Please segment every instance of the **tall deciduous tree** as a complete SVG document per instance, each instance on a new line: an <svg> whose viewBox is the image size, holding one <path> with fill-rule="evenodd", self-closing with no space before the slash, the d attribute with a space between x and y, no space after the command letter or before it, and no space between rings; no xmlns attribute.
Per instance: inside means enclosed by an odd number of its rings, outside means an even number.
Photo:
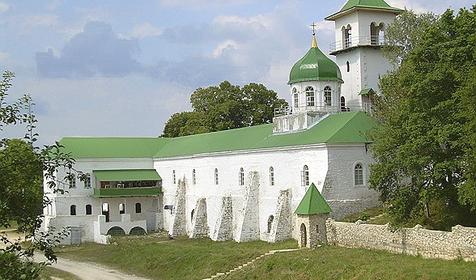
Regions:
<svg viewBox="0 0 476 280"><path fill-rule="evenodd" d="M255 125L268 123L272 122L274 109L287 106L287 102L283 99L278 98L276 92L268 89L263 85L253 83L240 87L224 81L220 85L197 89L191 96L192 112L187 112L177 113L171 116L165 126L163 135L167 137L175 137L207 132L218 131Z"/></svg>
<svg viewBox="0 0 476 280"><path fill-rule="evenodd" d="M474 110L474 105L463 106L462 99L464 95L467 105L474 101L474 79L468 74L475 70L476 62L476 18L473 7L472 11L462 10L455 16L452 11L445 12L437 21L430 25L413 26L422 30L410 32L418 35L401 34L402 38L410 38L410 47L398 69L381 79L382 96L377 103L376 116L381 125L375 130L372 136L374 141L373 152L378 162L373 165L370 180L371 185L381 192L382 199L390 204L390 213L396 224L404 224L410 221L422 223L438 228L447 228L457 223L476 224L476 214L460 203L462 201L471 206L474 192L461 190L474 176L468 164L468 152L473 151L469 145L467 133L470 128L466 110Z"/></svg>
<svg viewBox="0 0 476 280"><path fill-rule="evenodd" d="M23 139L12 139L4 138L0 139L0 227L9 227L11 222L16 222L20 229L31 242L25 245L8 239L4 234L0 232L0 241L6 246L0 250L0 279L37 279L42 269L47 263L35 264L31 258L35 250L41 250L48 260L53 262L56 258L52 249L59 239L64 236L65 230L55 234L38 231L42 222L42 209L50 203L43 195L43 177L47 178L47 185L53 193L59 191L56 185L58 181L55 176L57 168L62 167L72 171L74 160L64 153L58 143L40 148L34 145L38 136L35 131L37 121L33 112L33 103L31 97L26 95L13 102L8 101L8 92L12 85L13 73L7 71L2 75L3 79L0 82L0 133L8 126L17 125L25 125L26 132ZM72 172L68 172L68 178L76 175Z"/></svg>

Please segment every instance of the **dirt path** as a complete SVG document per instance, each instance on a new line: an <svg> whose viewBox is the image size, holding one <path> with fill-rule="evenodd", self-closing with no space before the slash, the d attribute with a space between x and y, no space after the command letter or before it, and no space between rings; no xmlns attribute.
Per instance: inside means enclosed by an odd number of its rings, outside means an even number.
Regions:
<svg viewBox="0 0 476 280"><path fill-rule="evenodd" d="M88 280L148 280L148 279L131 275L125 274L113 269L105 267L92 263L79 262L67 259L62 258L58 258L57 263L53 264L52 267L61 270L68 272L76 276L81 279ZM35 254L35 261L43 261L45 257L38 255L37 257Z"/></svg>

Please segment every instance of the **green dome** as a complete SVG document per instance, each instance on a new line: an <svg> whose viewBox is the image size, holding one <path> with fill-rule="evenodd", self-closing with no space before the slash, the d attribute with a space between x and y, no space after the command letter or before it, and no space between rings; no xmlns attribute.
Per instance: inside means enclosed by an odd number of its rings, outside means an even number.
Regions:
<svg viewBox="0 0 476 280"><path fill-rule="evenodd" d="M343 82L340 70L336 63L329 58L318 48L314 37L313 42L311 49L307 52L305 56L298 61L292 68L291 70L288 84L293 84L298 82L311 81L338 81Z"/></svg>

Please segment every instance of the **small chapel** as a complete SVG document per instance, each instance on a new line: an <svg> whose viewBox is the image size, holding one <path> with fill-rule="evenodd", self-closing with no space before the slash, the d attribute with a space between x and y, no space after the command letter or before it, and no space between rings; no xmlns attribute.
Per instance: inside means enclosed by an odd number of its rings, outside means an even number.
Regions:
<svg viewBox="0 0 476 280"><path fill-rule="evenodd" d="M45 208L42 229L69 227L72 231L63 243L76 244L83 242L107 243L111 235L143 234L157 231L167 231L170 236L187 236L191 238L210 238L217 241L232 240L239 242L258 240L273 242L294 238L303 246L311 247L326 242L326 218L331 217L336 219L378 205L378 193L368 188L369 168L373 161L368 133L377 124L372 117L372 97L381 93L378 86L379 77L391 70L391 65L382 54L382 48L385 44L385 30L402 10L390 6L383 0L348 0L340 10L325 19L335 23L335 40L329 51L319 44L314 31L311 37L308 51L290 67L289 80L283 82L289 85L289 107L276 109L273 124L268 124L174 138L152 137L64 137L59 142L76 161L74 168L85 174L87 179L70 178L61 186L66 192L53 194L44 180L44 193L53 202ZM57 170L58 181L66 177L66 170Z"/></svg>

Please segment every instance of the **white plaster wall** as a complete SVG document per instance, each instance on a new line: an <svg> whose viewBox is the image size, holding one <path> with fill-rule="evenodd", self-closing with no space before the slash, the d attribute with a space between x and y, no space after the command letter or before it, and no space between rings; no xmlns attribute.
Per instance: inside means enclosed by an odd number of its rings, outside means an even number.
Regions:
<svg viewBox="0 0 476 280"><path fill-rule="evenodd" d="M259 197L260 227L260 232L266 232L268 216L275 215L278 196L281 190L291 189L293 198L291 207L294 211L305 192L305 187L301 185L301 172L304 165L308 165L310 173L310 180L322 189L327 170L327 152L324 146L312 146L307 148L267 151L251 152L228 154L217 154L212 157L194 157L179 159L157 159L154 166L163 179L164 205L174 205L176 187L173 183L172 172L176 169L177 178L186 178L187 184L186 218L187 232L191 231L191 212L199 198L206 198L208 211L208 225L212 233L221 205L221 197L231 195L233 206L233 214L236 218L243 205L244 186L239 186L238 179L240 167L243 167L246 174L251 171L258 171L260 175ZM169 211L164 210L165 229L170 226L172 216ZM275 175L275 185L271 186L269 180L269 166L273 166ZM214 168L219 169L219 185L214 184ZM191 180L192 172L196 168L197 184L193 185ZM249 176L245 175L245 186L247 182Z"/></svg>
<svg viewBox="0 0 476 280"><path fill-rule="evenodd" d="M96 184L92 171L97 170L120 169L153 169L153 161L150 157L149 159L77 159L74 169L82 172L91 174L91 188L85 188L84 183L76 177L76 188L70 188L66 183L59 183L58 187L64 190L65 194L57 193L52 193L45 181L44 186L45 195L52 201L51 213L46 207L44 213L48 220L50 225L60 229L69 226L78 226L82 228L81 232L83 241L94 241L94 234L93 223L102 212L101 208L103 202L109 203L110 221L120 221L119 208L120 203L126 203L126 213L131 214L131 221L140 220L146 220L149 231L156 222L156 215L151 214L161 212L161 210L159 198L153 197L119 198L96 198L92 197L94 188ZM63 181L66 174L65 170L61 169L57 171L57 180ZM71 205L76 205L76 216L70 216L70 209ZM86 215L86 204L92 205L92 215ZM141 213L135 213L135 203L141 203Z"/></svg>
<svg viewBox="0 0 476 280"><path fill-rule="evenodd" d="M370 37L370 26L372 22L376 23L378 25L383 22L385 27L387 26L395 20L396 16L395 14L386 12L368 11L360 10L356 12L358 23L358 29L359 36L363 36Z"/></svg>
<svg viewBox="0 0 476 280"><path fill-rule="evenodd" d="M291 105L295 108L294 97L293 89L296 88L299 97L299 101L298 106L300 110L305 110L307 104L306 93L305 89L309 86L313 86L315 93L315 106L325 107L324 98L324 88L327 86L331 87L332 91L331 105L336 107L340 106L341 83L336 81L309 81L307 82L303 82L295 83L290 86Z"/></svg>
<svg viewBox="0 0 476 280"><path fill-rule="evenodd" d="M359 107L361 106L361 99L359 95L362 87L362 76L361 57L360 53L362 49L353 49L348 51L340 53L336 55L336 62L341 71L344 82L341 87L341 94L346 100L346 106L350 108ZM351 71L347 72L347 62L351 63L350 64L350 70Z"/></svg>
<svg viewBox="0 0 476 280"><path fill-rule="evenodd" d="M369 167L373 160L369 151L365 144L359 144L357 145L339 145L329 146L328 151L329 164L326 185L324 189L319 189L333 209L332 216L338 218L353 213L358 212L366 208L378 205L378 192L369 189L368 181L369 175ZM364 169L364 185L354 185L354 168L357 163L361 163Z"/></svg>
<svg viewBox="0 0 476 280"><path fill-rule="evenodd" d="M350 25L352 29L352 37L357 36L358 38L359 34L359 18L357 14L358 13L352 13L339 18L335 20L335 42L338 43L342 44L343 40L342 31L342 27L346 27ZM339 45L337 49L341 49L343 45Z"/></svg>

